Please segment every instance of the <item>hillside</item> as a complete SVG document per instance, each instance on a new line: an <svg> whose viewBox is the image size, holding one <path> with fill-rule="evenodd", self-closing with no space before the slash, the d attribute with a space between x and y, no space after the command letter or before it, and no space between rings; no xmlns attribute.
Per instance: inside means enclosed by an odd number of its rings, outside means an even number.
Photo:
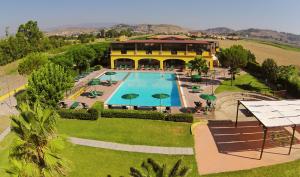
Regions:
<svg viewBox="0 0 300 177"><path fill-rule="evenodd" d="M210 34L214 34L223 35L233 34L233 33L240 36L244 38L257 39L261 40L270 41L278 43L288 44L300 47L300 35L298 35L290 33L280 32L272 30L264 29L257 29L253 28L241 30L235 30L228 28L223 27L220 27L216 28L211 28L206 30L202 30L202 32Z"/></svg>

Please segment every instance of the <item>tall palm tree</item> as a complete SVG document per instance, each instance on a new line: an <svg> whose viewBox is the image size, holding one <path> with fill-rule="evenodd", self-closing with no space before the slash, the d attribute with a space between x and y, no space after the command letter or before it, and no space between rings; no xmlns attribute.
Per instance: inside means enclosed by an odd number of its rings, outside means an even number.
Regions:
<svg viewBox="0 0 300 177"><path fill-rule="evenodd" d="M202 74L200 73L208 68L207 63L207 62L201 55L197 55L194 59L195 60L191 60L189 63L191 64L191 68L192 72L195 71L197 71L200 76Z"/></svg>
<svg viewBox="0 0 300 177"><path fill-rule="evenodd" d="M146 160L148 161L144 161L141 166L142 170L142 171L132 167L130 169L130 175L133 177L184 177L188 175L189 169L188 167L184 167L180 168L182 161L181 159L177 161L169 172L167 172L166 164L160 165L150 158Z"/></svg>
<svg viewBox="0 0 300 177"><path fill-rule="evenodd" d="M58 115L56 112L50 109L42 109L39 103L35 103L32 109L28 104L20 104L20 115L14 116L12 118L11 128L13 132L18 136L10 151L9 157L12 167L6 171L13 176L35 176L39 177L52 176L62 176L66 175L65 161L59 153L59 152L63 147L64 142L62 138L57 136L55 128Z"/></svg>

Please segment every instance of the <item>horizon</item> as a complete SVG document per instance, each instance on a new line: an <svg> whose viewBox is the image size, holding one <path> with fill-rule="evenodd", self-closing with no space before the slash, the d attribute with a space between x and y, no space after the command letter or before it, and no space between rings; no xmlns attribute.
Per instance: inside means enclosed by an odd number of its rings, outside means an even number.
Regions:
<svg viewBox="0 0 300 177"><path fill-rule="evenodd" d="M16 0L5 1L0 8L1 17L7 17L0 19L0 35L3 35L7 25L11 34L16 32L18 26L30 20L37 21L42 30L66 26L76 26L82 24L104 24L108 23L113 24L169 24L176 25L193 30L202 30L210 28L223 27L238 30L253 28L265 29L296 34L300 35L300 24L295 23L292 17L300 16L300 12L296 8L300 6L300 2L294 0L290 0L288 4L281 0L275 0L271 3L255 0L250 2L244 1L231 0L224 2L221 1L213 2L190 0L184 2L167 0L162 2L155 0L145 3L145 0L137 1L123 1L119 0L105 1L88 0L83 2L79 1L63 0L60 1L56 0L50 2L44 1L36 2L32 0L24 2L19 2Z"/></svg>

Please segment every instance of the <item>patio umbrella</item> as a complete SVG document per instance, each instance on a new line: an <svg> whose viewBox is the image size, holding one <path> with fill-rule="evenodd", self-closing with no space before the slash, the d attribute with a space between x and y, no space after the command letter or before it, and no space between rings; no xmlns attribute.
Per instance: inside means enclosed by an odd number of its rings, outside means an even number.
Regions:
<svg viewBox="0 0 300 177"><path fill-rule="evenodd" d="M112 75L115 75L117 73L115 72L107 72L104 74L110 76L110 82L112 79Z"/></svg>
<svg viewBox="0 0 300 177"><path fill-rule="evenodd" d="M160 93L152 95L153 98L160 99L160 108L162 104L161 105L161 100L164 99L171 97L170 96L170 95L163 93Z"/></svg>
<svg viewBox="0 0 300 177"><path fill-rule="evenodd" d="M139 95L140 94L130 93L129 94L125 94L120 97L123 99L125 99L130 100L130 106L131 104L131 100L137 98Z"/></svg>
<svg viewBox="0 0 300 177"><path fill-rule="evenodd" d="M216 96L208 94L201 94L200 97L201 98L205 100L213 101L216 100Z"/></svg>
<svg viewBox="0 0 300 177"><path fill-rule="evenodd" d="M201 81L201 75L197 75L199 74L195 75L192 75L191 78L192 81L195 82Z"/></svg>
<svg viewBox="0 0 300 177"><path fill-rule="evenodd" d="M89 80L91 81L87 84L90 85L99 85L101 81L99 81L101 80L97 78L95 79Z"/></svg>

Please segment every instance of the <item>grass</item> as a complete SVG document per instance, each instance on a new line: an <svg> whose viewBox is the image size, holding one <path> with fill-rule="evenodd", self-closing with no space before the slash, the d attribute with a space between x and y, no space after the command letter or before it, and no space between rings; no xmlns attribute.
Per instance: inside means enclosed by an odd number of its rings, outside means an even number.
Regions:
<svg viewBox="0 0 300 177"><path fill-rule="evenodd" d="M74 177L91 176L101 176L106 177L109 173L113 177L119 177L121 174L125 177L129 177L129 167L139 167L143 160L148 158L152 158L161 164L165 162L170 169L170 165L175 163L175 161L181 158L183 160L183 164L191 169L190 177L199 177L195 160L193 156L174 156L151 154L137 153L133 153L100 149L96 148L73 145L68 143L63 151L64 158L68 158L70 170L68 176ZM292 162L247 170L214 174L200 176L203 177L273 177L298 177L300 169L300 159ZM14 134L9 134L0 144L0 177L6 177L4 170L8 168L8 160L9 146L13 141Z"/></svg>
<svg viewBox="0 0 300 177"><path fill-rule="evenodd" d="M270 94L270 92L271 90L262 82L253 76L249 74L243 74L236 77L236 80L233 81L233 86L231 86L231 81L229 80L223 81L220 86L217 87L215 91L216 94L221 93L227 91L234 92L253 91L262 93L266 94Z"/></svg>
<svg viewBox="0 0 300 177"><path fill-rule="evenodd" d="M109 174L114 177L124 176L125 177L129 177L129 167L140 167L141 163L148 158L152 158L160 164L165 163L168 165L167 168L170 169L170 165L173 165L177 160L181 158L185 166L189 166L191 170L190 176L194 177L198 176L196 163L194 157L195 156L173 156L153 154L136 153L107 150L89 147L80 146L76 145L69 145L69 147L65 150L64 154L66 158L72 161L71 165L71 171L68 176L75 177L91 176L89 177L98 176L105 177Z"/></svg>
<svg viewBox="0 0 300 177"><path fill-rule="evenodd" d="M6 116L2 116L4 117L0 117L0 133L8 127L10 123L10 118Z"/></svg>
<svg viewBox="0 0 300 177"><path fill-rule="evenodd" d="M0 66L0 78L1 76L10 75L17 75L18 73L17 68L18 70L18 66L21 61L22 60L17 60L13 62L2 66Z"/></svg>
<svg viewBox="0 0 300 177"><path fill-rule="evenodd" d="M102 118L96 121L71 120L65 119L60 119L58 122L58 129L60 133L75 137L91 139L107 141L130 144L164 146L189 147L193 146L193 137L190 133L190 125L192 124L187 123L167 122L161 121L133 119Z"/></svg>
<svg viewBox="0 0 300 177"><path fill-rule="evenodd" d="M280 45L268 42L262 42L250 40L240 40L236 41L230 40L219 40L220 46L222 48L227 48L233 45L241 45L247 49L252 51L255 55L257 59L258 62L261 63L267 58L272 58L280 65L295 65L300 68L300 49L290 49L292 48L281 44Z"/></svg>
<svg viewBox="0 0 300 177"><path fill-rule="evenodd" d="M9 152L9 148L12 143L14 139L14 135L13 134L9 134L8 136L4 138L4 140L0 142L0 176L3 177L8 176L5 172L5 171L9 166L9 162L8 158Z"/></svg>

